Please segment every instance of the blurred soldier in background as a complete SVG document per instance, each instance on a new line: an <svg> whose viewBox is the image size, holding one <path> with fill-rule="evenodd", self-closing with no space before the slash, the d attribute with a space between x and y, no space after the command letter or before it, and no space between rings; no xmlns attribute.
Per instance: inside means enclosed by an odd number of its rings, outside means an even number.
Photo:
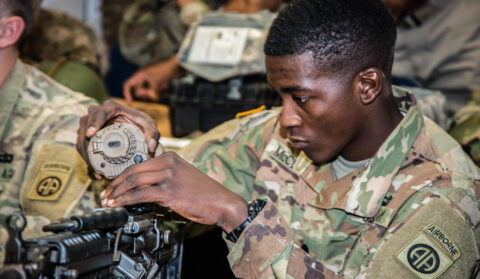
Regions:
<svg viewBox="0 0 480 279"><path fill-rule="evenodd" d="M140 70L125 82L123 92L126 99L131 100L134 98L150 100L159 100L161 92L167 89L172 79L180 76L184 71L183 67L202 77L215 82L237 75L252 73L264 72L263 55L261 50L268 27L275 15L273 12L278 10L282 2L281 0L251 0L247 1L235 0L231 0L224 3L218 12L203 14L196 23L191 26L187 39L182 44L180 55L175 54L159 63L153 64ZM243 40L246 45L245 50L240 56L237 62L230 65L227 62L227 67L220 65L205 68L205 63L191 63L188 56L195 43L202 43L203 37L196 42L193 38L198 26L205 25L223 27L226 22L228 26L239 27L249 27L249 24L263 30L253 34L249 32ZM259 61L262 67L256 67L254 72L249 71L250 61ZM221 53L217 52L213 56L219 56L222 60ZM223 75L226 71L228 75ZM241 40L235 42L238 44ZM236 21L238 25L234 24Z"/></svg>
<svg viewBox="0 0 480 279"><path fill-rule="evenodd" d="M210 7L200 0L162 1L158 0L137 0L128 8L123 17L119 30L119 44L123 55L128 61L141 67L164 60L170 57L177 52L188 27L196 20L197 16L210 10Z"/></svg>
<svg viewBox="0 0 480 279"><path fill-rule="evenodd" d="M103 83L102 78L108 70L108 54L104 43L88 25L64 12L40 9L41 1L37 0L37 10L35 14L35 19L32 25L31 30L26 38L20 46L20 57L27 63L32 64L57 81L75 91L80 92L101 102L108 98L108 93Z"/></svg>
<svg viewBox="0 0 480 279"><path fill-rule="evenodd" d="M474 91L480 88L480 1L476 0L383 0L390 9L397 22L397 40L393 68L392 70L394 77L407 79L417 86L429 89L441 91L447 97L447 111L449 118L467 103Z"/></svg>

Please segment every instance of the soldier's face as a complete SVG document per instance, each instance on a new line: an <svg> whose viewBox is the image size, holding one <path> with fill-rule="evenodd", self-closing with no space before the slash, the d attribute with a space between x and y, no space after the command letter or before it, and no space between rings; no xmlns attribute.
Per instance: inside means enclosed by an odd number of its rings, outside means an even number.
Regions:
<svg viewBox="0 0 480 279"><path fill-rule="evenodd" d="M308 52L300 55L278 56L266 56L267 77L270 84L282 97L283 108L280 121L282 126L286 131L292 147L303 151L315 163L323 163L328 162L344 152L351 152L353 148L359 148L356 141L358 137L360 116L358 99L354 97L351 83L331 77L316 68L311 54Z"/></svg>

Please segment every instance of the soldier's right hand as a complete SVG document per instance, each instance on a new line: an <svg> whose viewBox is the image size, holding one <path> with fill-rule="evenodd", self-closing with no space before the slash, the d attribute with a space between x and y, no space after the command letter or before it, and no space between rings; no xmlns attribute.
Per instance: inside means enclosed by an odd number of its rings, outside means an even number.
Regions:
<svg viewBox="0 0 480 279"><path fill-rule="evenodd" d="M77 149L85 161L89 165L87 154L87 150L90 138L103 127L115 122L128 123L138 126L143 132L147 139L149 153L154 154L158 145L160 134L157 128L156 122L147 114L138 110L118 104L111 100L106 100L102 106L90 106L88 110L88 114L81 117L79 129L77 131ZM101 179L100 174L94 172L94 176L98 179Z"/></svg>
<svg viewBox="0 0 480 279"><path fill-rule="evenodd" d="M164 61L151 65L139 70L126 81L123 86L123 94L127 102L129 102L135 99L151 101L159 101L161 97L162 92L168 89L171 80L182 72L177 60L177 55L173 55L172 57Z"/></svg>

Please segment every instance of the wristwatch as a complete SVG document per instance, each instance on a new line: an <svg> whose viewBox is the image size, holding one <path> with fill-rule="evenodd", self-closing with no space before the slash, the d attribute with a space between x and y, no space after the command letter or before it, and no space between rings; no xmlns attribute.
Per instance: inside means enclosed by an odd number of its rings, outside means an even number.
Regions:
<svg viewBox="0 0 480 279"><path fill-rule="evenodd" d="M236 228L226 235L226 239L235 243L238 239L244 230L255 218L261 210L262 210L266 203L266 201L262 199L257 199L250 202L249 201L248 208L248 215L247 219Z"/></svg>

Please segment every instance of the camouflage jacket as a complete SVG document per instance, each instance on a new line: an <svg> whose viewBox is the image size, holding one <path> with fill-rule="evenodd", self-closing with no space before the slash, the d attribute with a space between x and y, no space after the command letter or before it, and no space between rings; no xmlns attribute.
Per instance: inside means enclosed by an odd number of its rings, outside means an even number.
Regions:
<svg viewBox="0 0 480 279"><path fill-rule="evenodd" d="M180 19L180 10L173 2L166 5L162 4L161 1L151 0L137 0L129 6L124 15L119 28L118 37L120 49L124 57L130 62L142 67L164 60L170 57L177 52L188 26L183 25Z"/></svg>
<svg viewBox="0 0 480 279"><path fill-rule="evenodd" d="M43 63L59 63L63 60L74 61L82 63L89 66L101 75L105 75L108 70L108 53L104 41L97 35L93 29L83 22L63 12L44 9L40 9L36 15L30 31L25 39L20 46L20 53L22 60L30 64L42 67Z"/></svg>
<svg viewBox="0 0 480 279"><path fill-rule="evenodd" d="M463 147L465 151L469 154L478 166L480 166L480 90L478 90L472 94L472 100L465 106L460 109L455 115L453 119L453 124L450 133Z"/></svg>
<svg viewBox="0 0 480 279"><path fill-rule="evenodd" d="M7 239L7 234L3 226L6 217L14 212L21 212L27 216L28 227L24 233L25 238L37 236L41 233L41 227L50 220L61 218L73 214L81 214L89 211L97 205L91 191L86 191L91 183L87 173L87 167L75 148L79 117L87 112L87 107L96 103L91 99L72 91L58 84L36 69L18 60L8 78L0 89L1 102L0 107L0 221L2 225L0 229L0 266L3 261L3 248Z"/></svg>
<svg viewBox="0 0 480 279"><path fill-rule="evenodd" d="M315 166L304 154L289 147L278 121L278 111L267 111L225 124L237 128L233 134L220 127L211 133L226 135L221 140L198 140L203 147L193 158L193 162L198 168L247 200L261 198L267 201L265 207L244 231L236 243L227 242L230 249L228 259L236 276L242 278L435 278L467 278L479 257L478 253L480 212L478 199L480 195L479 171L454 140L428 118L423 117L411 93L395 88L396 100L404 118L381 146L369 163L338 181L334 181L330 164ZM214 137L206 133L205 138Z"/></svg>

